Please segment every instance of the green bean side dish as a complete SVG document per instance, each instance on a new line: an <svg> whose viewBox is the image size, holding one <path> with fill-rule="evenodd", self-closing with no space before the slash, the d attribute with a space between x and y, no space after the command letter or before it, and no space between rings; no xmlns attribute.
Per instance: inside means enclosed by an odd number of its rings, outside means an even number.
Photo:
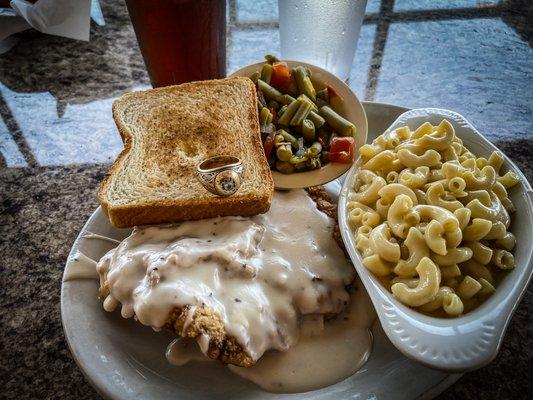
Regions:
<svg viewBox="0 0 533 400"><path fill-rule="evenodd" d="M291 69L283 62L271 55L267 55L261 70L253 73L251 77L257 88L257 102L261 135L266 156L271 169L287 174L318 169L329 162L352 163L354 153L354 138L356 131L354 124L342 117L331 108L330 100L338 95L330 85L318 90L311 81L311 73L307 67L299 66Z"/></svg>

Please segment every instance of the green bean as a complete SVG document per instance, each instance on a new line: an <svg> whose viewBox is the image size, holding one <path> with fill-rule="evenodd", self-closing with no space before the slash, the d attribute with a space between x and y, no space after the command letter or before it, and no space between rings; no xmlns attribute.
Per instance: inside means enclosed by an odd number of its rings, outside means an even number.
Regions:
<svg viewBox="0 0 533 400"><path fill-rule="evenodd" d="M354 137L356 132L356 126L338 114L332 109L328 106L320 107L319 113L336 132L343 136L350 136Z"/></svg>
<svg viewBox="0 0 533 400"><path fill-rule="evenodd" d="M272 76L273 68L271 64L265 63L264 62L261 72L260 79L267 83L268 84L270 84L271 76Z"/></svg>
<svg viewBox="0 0 533 400"><path fill-rule="evenodd" d="M315 142L308 148L308 152L311 157L315 157L319 155L319 154L322 150L322 147L320 143L319 142Z"/></svg>
<svg viewBox="0 0 533 400"><path fill-rule="evenodd" d="M264 58L267 63L272 64L275 62L279 62L280 60L275 56L270 54L266 54Z"/></svg>
<svg viewBox="0 0 533 400"><path fill-rule="evenodd" d="M277 130L277 134L282 135L282 137L285 139L283 140L292 144L295 148L296 149L298 149L298 143L296 138L292 135L286 131L282 129Z"/></svg>
<svg viewBox="0 0 533 400"><path fill-rule="evenodd" d="M297 137L302 136L301 126L291 126L289 131L293 136Z"/></svg>
<svg viewBox="0 0 533 400"><path fill-rule="evenodd" d="M305 166L305 162L310 158L306 155L301 156L295 155L294 155L290 158L289 162L294 165L302 164L302 162Z"/></svg>
<svg viewBox="0 0 533 400"><path fill-rule="evenodd" d="M325 127L321 127L318 131L319 132L317 134L318 138L322 139L323 143L329 143L330 135L331 137L331 132L326 129Z"/></svg>
<svg viewBox="0 0 533 400"><path fill-rule="evenodd" d="M300 103L296 100L289 104L286 110L283 114L278 120L278 124L286 126L289 126L291 120L294 115L298 109L300 105Z"/></svg>
<svg viewBox="0 0 533 400"><path fill-rule="evenodd" d="M258 101L261 106L261 108L267 106L267 103L263 94L261 91L258 91L257 93L257 97ZM260 112L260 109L259 110Z"/></svg>
<svg viewBox="0 0 533 400"><path fill-rule="evenodd" d="M316 129L318 129L324 125L326 121L325 120L324 118L317 113L313 111L311 111L308 116L308 120L309 118L314 124Z"/></svg>
<svg viewBox="0 0 533 400"><path fill-rule="evenodd" d="M255 83L253 84L257 84L257 80L259 79L261 74L259 73L261 72L255 71L250 77L250 79Z"/></svg>
<svg viewBox="0 0 533 400"><path fill-rule="evenodd" d="M278 111L278 118L281 117L288 107L287 105L283 105Z"/></svg>
<svg viewBox="0 0 533 400"><path fill-rule="evenodd" d="M272 122L273 117L269 109L265 107L263 107L259 115L260 130L264 132L267 128L268 124Z"/></svg>
<svg viewBox="0 0 533 400"><path fill-rule="evenodd" d="M295 164L295 170L298 172L303 172L309 170L308 165L307 167L307 162L301 162L303 163Z"/></svg>
<svg viewBox="0 0 533 400"><path fill-rule="evenodd" d="M316 169L321 167L320 159L316 157L312 157L307 161L306 165L308 168L309 169Z"/></svg>
<svg viewBox="0 0 533 400"><path fill-rule="evenodd" d="M295 98L287 94L284 94L278 101L283 104L286 105L288 105L294 101L295 101Z"/></svg>
<svg viewBox="0 0 533 400"><path fill-rule="evenodd" d="M276 154L279 160L284 161L289 161L293 155L291 145L289 144L282 144L276 149Z"/></svg>
<svg viewBox="0 0 533 400"><path fill-rule="evenodd" d="M299 67L294 68L294 74L297 86L298 86L298 90L302 93L306 95L314 102L316 101L316 92L312 83L309 76L308 77L306 70L301 66L297 66Z"/></svg>
<svg viewBox="0 0 533 400"><path fill-rule="evenodd" d="M317 102L319 98L329 104L329 93L326 87L323 89L318 91L317 94Z"/></svg>
<svg viewBox="0 0 533 400"><path fill-rule="evenodd" d="M304 94L300 94L297 99L302 99L302 100L310 102L312 106L312 110L314 111L318 111L318 107L317 106L309 97Z"/></svg>
<svg viewBox="0 0 533 400"><path fill-rule="evenodd" d="M290 95L298 96L298 87L294 78L295 77L291 77L291 80L289 85L286 89L287 93L292 94Z"/></svg>
<svg viewBox="0 0 533 400"><path fill-rule="evenodd" d="M257 87L259 122L263 141L274 142L275 151L271 152L268 161L271 169L289 174L295 172L317 169L329 161L329 148L332 139L338 135L347 136L354 136L356 132L355 125L338 114L330 105L330 92L327 87L320 90L315 89L311 77L311 72L308 67L300 66L291 69L290 85L280 90L270 84L274 69L272 65L280 60L276 56L266 55L261 70L250 75L250 79L256 83Z"/></svg>
<svg viewBox="0 0 533 400"><path fill-rule="evenodd" d="M277 111L279 110L280 106L280 105L277 101L273 100L270 100L267 105L269 109L273 109Z"/></svg>
<svg viewBox="0 0 533 400"><path fill-rule="evenodd" d="M315 128L314 124L311 120L307 119L306 118L303 122L302 120L301 130L303 138L308 142L312 142L315 138Z"/></svg>
<svg viewBox="0 0 533 400"><path fill-rule="evenodd" d="M281 102L281 98L283 97L282 93L277 90L261 79L259 80L258 81L258 88L261 93L269 99Z"/></svg>
<svg viewBox="0 0 533 400"><path fill-rule="evenodd" d="M321 98L317 98L317 102L316 103L318 108L320 108L324 106L329 106L329 103L328 103L322 99Z"/></svg>
<svg viewBox="0 0 533 400"><path fill-rule="evenodd" d="M311 110L312 106L310 101L302 99L297 99L297 100L300 104L298 109L291 120L290 123L291 126L299 126L302 122L307 116Z"/></svg>
<svg viewBox="0 0 533 400"><path fill-rule="evenodd" d="M288 162L286 162L278 160L275 164L277 170L282 173L287 174L293 173L295 169L294 165L293 165Z"/></svg>

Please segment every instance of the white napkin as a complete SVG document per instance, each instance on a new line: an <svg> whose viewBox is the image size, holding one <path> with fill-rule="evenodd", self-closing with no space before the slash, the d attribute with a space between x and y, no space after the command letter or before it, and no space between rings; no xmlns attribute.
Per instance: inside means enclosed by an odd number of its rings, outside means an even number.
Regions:
<svg viewBox="0 0 533 400"><path fill-rule="evenodd" d="M92 17L99 26L105 24L98 0L39 0L33 4L23 0L13 0L9 3L13 9L0 9L0 53L8 50L15 42L10 36L15 33L31 28L35 29L43 33L71 38L78 40L88 41L90 32L90 18Z"/></svg>

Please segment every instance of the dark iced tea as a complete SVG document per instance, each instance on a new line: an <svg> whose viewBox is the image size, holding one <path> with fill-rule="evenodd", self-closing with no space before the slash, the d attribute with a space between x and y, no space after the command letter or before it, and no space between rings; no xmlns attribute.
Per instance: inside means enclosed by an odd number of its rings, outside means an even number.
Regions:
<svg viewBox="0 0 533 400"><path fill-rule="evenodd" d="M144 60L153 86L158 87L192 81L225 77L226 71L226 7L225 0L126 0L129 13Z"/></svg>

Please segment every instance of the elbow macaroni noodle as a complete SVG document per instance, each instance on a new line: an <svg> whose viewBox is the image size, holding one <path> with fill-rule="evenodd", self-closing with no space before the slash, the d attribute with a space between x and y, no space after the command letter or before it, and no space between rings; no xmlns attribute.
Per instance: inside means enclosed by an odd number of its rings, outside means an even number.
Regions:
<svg viewBox="0 0 533 400"><path fill-rule="evenodd" d="M510 223L509 213L514 211L514 206L508 196L508 189L519 183L518 176L512 172L501 173L504 159L500 152L493 152L488 159L483 157L476 158L455 135L454 128L446 119L436 126L426 122L412 132L407 126L382 135L360 149L362 164L347 205L348 219L355 234L356 247L362 256L364 265L386 286L399 301L422 312L437 316L455 317L469 311L481 303L495 291L495 281L503 272L514 267L513 249L516 242L515 236L507 230Z"/></svg>

